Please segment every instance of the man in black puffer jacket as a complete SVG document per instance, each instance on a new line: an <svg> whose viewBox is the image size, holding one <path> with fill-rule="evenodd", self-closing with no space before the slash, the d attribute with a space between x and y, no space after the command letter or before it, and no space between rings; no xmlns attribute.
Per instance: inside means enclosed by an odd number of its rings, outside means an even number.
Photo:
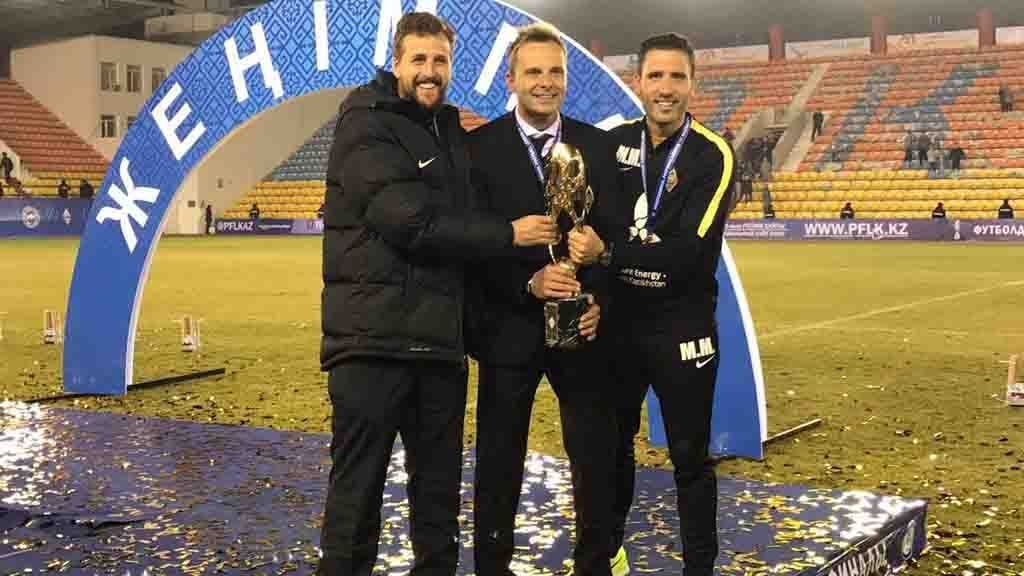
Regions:
<svg viewBox="0 0 1024 576"><path fill-rule="evenodd" d="M552 219L541 215L527 216L512 222L472 211L468 159L457 109L444 104L454 35L446 23L431 14L412 13L399 20L394 45L394 74L381 71L373 81L354 90L342 104L328 167L325 212L321 366L327 372L333 411L332 463L321 540L320 575L370 575L375 562L380 531L382 495L394 439L400 431L405 450L415 575L453 575L458 561L458 513L466 381L464 330L464 266L469 262L503 254L515 246L554 244L557 232Z"/></svg>

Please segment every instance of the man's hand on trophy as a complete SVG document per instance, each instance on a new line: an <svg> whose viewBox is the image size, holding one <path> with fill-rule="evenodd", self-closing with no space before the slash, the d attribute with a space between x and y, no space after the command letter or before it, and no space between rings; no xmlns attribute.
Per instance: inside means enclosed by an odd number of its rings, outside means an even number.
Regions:
<svg viewBox="0 0 1024 576"><path fill-rule="evenodd" d="M588 225L584 225L581 230L572 229L569 233L568 245L570 257L573 262L579 266L593 264L605 250L605 245L603 241L592 227Z"/></svg>
<svg viewBox="0 0 1024 576"><path fill-rule="evenodd" d="M536 298L544 300L572 297L580 292L581 286L570 269L562 265L552 263L534 273L529 285L531 292Z"/></svg>
<svg viewBox="0 0 1024 576"><path fill-rule="evenodd" d="M593 341L597 335L597 331L600 318L600 306L594 300L592 294L589 298L590 305L588 309L580 319L580 334L589 341Z"/></svg>
<svg viewBox="0 0 1024 576"><path fill-rule="evenodd" d="M514 245L522 247L529 246L549 245L557 243L558 237L558 230L553 218L546 215L530 215L515 220L511 223L514 231Z"/></svg>

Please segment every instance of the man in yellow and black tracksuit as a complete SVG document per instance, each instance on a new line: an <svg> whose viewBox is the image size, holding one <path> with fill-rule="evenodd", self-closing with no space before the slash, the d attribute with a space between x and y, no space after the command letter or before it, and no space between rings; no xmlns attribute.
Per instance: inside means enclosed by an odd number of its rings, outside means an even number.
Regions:
<svg viewBox="0 0 1024 576"><path fill-rule="evenodd" d="M590 242L602 246L601 258L610 268L612 287L604 334L617 401L620 433L617 454L616 532L612 545L612 571L616 576L629 572L623 545L625 522L633 500L635 463L633 442L640 426L641 406L649 386L653 386L661 404L676 484L686 576L711 576L717 554L717 484L708 449L716 373L720 359L715 317L717 286L715 275L719 260L733 174L733 152L728 142L685 112L693 81L693 49L684 37L670 34L647 39L641 50L638 86L646 117L614 129L622 190L615 207L619 216L611 238ZM580 245L594 231L587 229L569 240Z"/></svg>

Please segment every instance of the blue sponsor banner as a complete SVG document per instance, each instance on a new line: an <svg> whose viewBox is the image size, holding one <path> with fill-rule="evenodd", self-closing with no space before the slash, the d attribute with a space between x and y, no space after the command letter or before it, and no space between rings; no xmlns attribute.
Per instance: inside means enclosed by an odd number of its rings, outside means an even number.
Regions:
<svg viewBox="0 0 1024 576"><path fill-rule="evenodd" d="M829 219L791 220L739 220L728 222L725 234L728 239L786 240L859 240L880 241L897 240L930 241L1024 241L1024 221L1016 220L905 219L899 220L847 220Z"/></svg>
<svg viewBox="0 0 1024 576"><path fill-rule="evenodd" d="M955 222L956 234L960 236L965 240L976 241L1019 242L1024 242L1024 220L964 220Z"/></svg>
<svg viewBox="0 0 1024 576"><path fill-rule="evenodd" d="M216 234L239 235L323 235L323 220L317 219L217 219L215 227Z"/></svg>
<svg viewBox="0 0 1024 576"><path fill-rule="evenodd" d="M726 239L810 240L919 240L923 241L938 240L954 240L953 224L945 220L845 220L835 219L813 220L739 220L727 222Z"/></svg>
<svg viewBox="0 0 1024 576"><path fill-rule="evenodd" d="M141 110L114 157L86 226L76 263L68 305L64 363L64 390L80 393L124 394L132 380L135 331L145 278L169 207L184 178L204 157L235 130L264 111L290 99L321 90L361 85L371 79L378 67L390 67L393 30L401 15L414 9L435 12L453 25L458 37L454 50L454 70L447 97L451 103L491 120L507 112L513 102L503 80L507 67L506 53L519 27L536 19L496 0L275 0L249 12L206 40L170 74ZM621 80L573 40L567 38L569 81L563 112L575 118L607 128L641 114L639 102ZM722 375L729 373L729 385L752 389L761 385L761 368L740 283L726 250L718 276L724 294L736 295L720 302L717 317L721 332L744 340L721 344L731 352L721 363L743 367L721 371L719 391L726 389ZM729 419L725 438L761 435L766 428L763 406L751 405L735 413L757 415L752 419ZM757 458L762 455L759 442L742 451L729 452ZM313 234L317 224L292 225L294 231ZM742 398L763 397L763 391L750 392Z"/></svg>
<svg viewBox="0 0 1024 576"><path fill-rule="evenodd" d="M312 235L323 234L323 219L297 219L292 222L291 234L300 235Z"/></svg>
<svg viewBox="0 0 1024 576"><path fill-rule="evenodd" d="M89 199L39 198L0 198L0 237L78 235L82 234L91 204Z"/></svg>
<svg viewBox="0 0 1024 576"><path fill-rule="evenodd" d="M293 219L217 219L215 227L216 234L239 235L286 235L292 233L293 225Z"/></svg>

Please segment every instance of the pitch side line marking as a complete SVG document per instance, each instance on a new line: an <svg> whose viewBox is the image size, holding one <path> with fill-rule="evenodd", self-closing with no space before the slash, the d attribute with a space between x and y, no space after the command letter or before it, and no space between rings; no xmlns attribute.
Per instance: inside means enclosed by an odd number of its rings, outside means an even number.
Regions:
<svg viewBox="0 0 1024 576"><path fill-rule="evenodd" d="M1024 286L1024 280L1005 282L1001 284L920 300L898 305L880 308L856 314L779 330L759 335L763 339L789 335L797 333L815 330L832 326L836 324L878 316L890 313L976 295L1011 287Z"/></svg>

